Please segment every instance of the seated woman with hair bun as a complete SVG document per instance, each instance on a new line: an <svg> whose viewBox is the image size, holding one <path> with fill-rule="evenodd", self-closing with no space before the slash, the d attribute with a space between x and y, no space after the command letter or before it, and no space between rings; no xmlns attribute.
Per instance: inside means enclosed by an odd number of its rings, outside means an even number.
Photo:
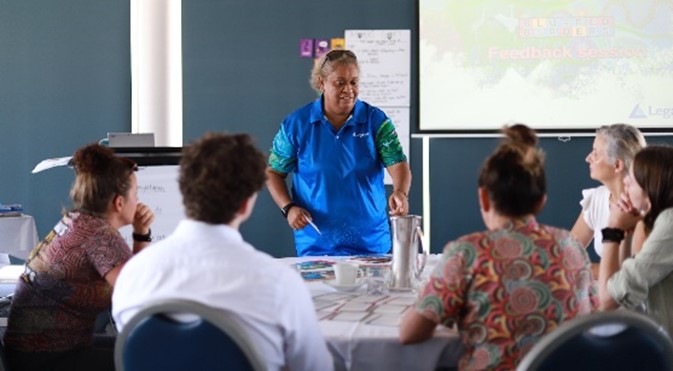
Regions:
<svg viewBox="0 0 673 371"><path fill-rule="evenodd" d="M137 195L136 164L128 159L115 156L112 150L95 143L79 149L72 159L76 172L76 178L70 192L74 208L67 212L43 241L36 246L29 256L15 292L4 338L9 366L15 370L114 370L113 348L94 347L94 326L97 315L111 306L112 288L124 264L151 241L150 226L155 216L146 205L139 203ZM133 252L128 246L118 229L129 224L133 225Z"/></svg>
<svg viewBox="0 0 673 371"><path fill-rule="evenodd" d="M400 330L400 339L404 344L420 342L430 338L437 325L456 326L467 349L459 362L460 370L515 369L524 354L544 335L552 331L562 323L579 315L590 313L598 305L597 288L591 274L588 255L568 231L538 223L535 216L543 207L546 199L546 184L543 153L537 146L537 138L534 132L526 126L518 124L504 129L506 139L484 162L478 180L478 195L482 218L488 230L467 235L449 243L445 248L441 260L420 292L416 306L405 313Z"/></svg>

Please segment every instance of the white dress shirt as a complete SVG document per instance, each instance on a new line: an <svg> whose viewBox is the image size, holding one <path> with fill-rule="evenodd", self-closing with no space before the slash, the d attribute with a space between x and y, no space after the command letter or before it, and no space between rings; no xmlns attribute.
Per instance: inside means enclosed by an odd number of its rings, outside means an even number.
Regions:
<svg viewBox="0 0 673 371"><path fill-rule="evenodd" d="M130 260L123 268L116 282L113 295L113 314L118 331L149 301L160 299L176 298L193 300L215 308L222 308L239 314L241 322L265 360L268 370L332 370L333 362L321 333L308 289L297 272L266 254L256 250L243 240L238 231L226 225L213 225L192 220L183 220L169 237L146 248Z"/></svg>

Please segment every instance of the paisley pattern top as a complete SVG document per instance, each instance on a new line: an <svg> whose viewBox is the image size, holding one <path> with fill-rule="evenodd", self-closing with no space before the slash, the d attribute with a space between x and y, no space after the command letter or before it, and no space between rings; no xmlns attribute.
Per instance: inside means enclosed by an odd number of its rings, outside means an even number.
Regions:
<svg viewBox="0 0 673 371"><path fill-rule="evenodd" d="M21 276L14 295L5 336L5 345L15 350L26 352L51 351L66 351L91 346L93 338L93 331L97 315L111 306L112 287L103 277L115 267L126 262L133 254L119 232L104 219L87 214L71 212L64 216L43 241L36 246L29 256L24 272Z"/></svg>
<svg viewBox="0 0 673 371"><path fill-rule="evenodd" d="M538 224L533 217L512 222L503 229L470 234L448 244L445 248L441 261L420 293L416 310L430 320L449 327L456 324L467 349L459 364L460 370L503 369L515 369L523 355L545 334L553 330L561 323L582 314L590 313L598 307L597 286L591 275L590 263L587 253L570 235L568 231Z"/></svg>

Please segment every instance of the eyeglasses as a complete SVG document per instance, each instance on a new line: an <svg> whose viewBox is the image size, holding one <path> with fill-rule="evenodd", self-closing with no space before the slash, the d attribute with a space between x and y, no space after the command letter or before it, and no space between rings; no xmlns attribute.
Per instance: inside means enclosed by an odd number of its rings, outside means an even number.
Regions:
<svg viewBox="0 0 673 371"><path fill-rule="evenodd" d="M323 68L327 61L331 62L339 59L345 56L350 59L358 60L356 56L353 52L349 50L340 49L336 49L328 52L325 56L323 60L321 65L321 69Z"/></svg>

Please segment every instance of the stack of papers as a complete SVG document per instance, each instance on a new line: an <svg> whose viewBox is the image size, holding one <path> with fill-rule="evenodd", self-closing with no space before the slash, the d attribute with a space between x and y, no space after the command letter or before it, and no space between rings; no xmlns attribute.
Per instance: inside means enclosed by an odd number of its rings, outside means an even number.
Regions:
<svg viewBox="0 0 673 371"><path fill-rule="evenodd" d="M19 216L22 214L23 208L21 204L10 204L8 205L0 204L0 217L13 216Z"/></svg>
<svg viewBox="0 0 673 371"><path fill-rule="evenodd" d="M333 261L319 260L310 260L293 264L292 263L293 268L297 270L301 273L302 278L307 281L323 280L334 279Z"/></svg>

